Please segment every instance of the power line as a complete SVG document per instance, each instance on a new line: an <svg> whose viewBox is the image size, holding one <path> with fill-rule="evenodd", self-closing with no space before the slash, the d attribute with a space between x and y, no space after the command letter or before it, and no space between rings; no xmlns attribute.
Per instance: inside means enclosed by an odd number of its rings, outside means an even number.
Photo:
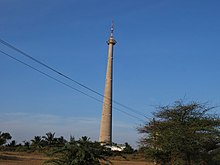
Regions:
<svg viewBox="0 0 220 165"><path fill-rule="evenodd" d="M102 97L105 97L104 95L81 83L68 76L53 68L44 63L28 54L12 45L5 41L0 38L0 43L1 43L6 46L18 52L28 58L45 67L50 70L67 79L88 90ZM148 117L144 115L144 113L138 111L125 105L114 100L112 100L113 102L114 103L126 109L128 109L128 110L141 116L146 118ZM107 97L105 98L109 99L111 98L107 98Z"/></svg>
<svg viewBox="0 0 220 165"><path fill-rule="evenodd" d="M30 68L34 70L51 79L67 87L84 95L98 102L102 103L104 102L100 100L80 90L56 78L38 69L20 60L1 50L0 51L0 52L6 56L7 56L12 59ZM145 121L140 118L128 113L127 112L120 109L116 107L113 107L113 109L117 110L129 116L137 119L143 122Z"/></svg>

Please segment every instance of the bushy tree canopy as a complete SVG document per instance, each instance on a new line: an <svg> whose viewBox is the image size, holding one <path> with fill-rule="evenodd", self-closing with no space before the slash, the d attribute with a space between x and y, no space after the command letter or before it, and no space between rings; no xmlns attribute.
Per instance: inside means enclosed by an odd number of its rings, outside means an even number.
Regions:
<svg viewBox="0 0 220 165"><path fill-rule="evenodd" d="M8 139L9 141L12 137L9 132L8 134L7 132L5 133L0 131L0 146L6 143Z"/></svg>
<svg viewBox="0 0 220 165"><path fill-rule="evenodd" d="M205 105L194 102L186 104L180 101L176 101L173 106L160 106L157 111L153 114L154 118L150 121L144 125L138 128L138 132L145 135L140 142L140 143L146 147L149 154L158 162L165 164L184 164L195 164L195 162L210 162L214 152L218 148L218 144L220 144L220 119L218 115L209 113L214 107L208 107Z"/></svg>
<svg viewBox="0 0 220 165"><path fill-rule="evenodd" d="M55 150L56 151L52 152L52 156L55 157L55 158L48 161L46 162L48 163L56 165L100 165L100 161L98 160L105 160L104 156L105 152L105 147L100 145L100 143L96 142L92 142L88 137L84 136L83 137L76 141L72 139L72 141L66 144L64 147L55 149Z"/></svg>

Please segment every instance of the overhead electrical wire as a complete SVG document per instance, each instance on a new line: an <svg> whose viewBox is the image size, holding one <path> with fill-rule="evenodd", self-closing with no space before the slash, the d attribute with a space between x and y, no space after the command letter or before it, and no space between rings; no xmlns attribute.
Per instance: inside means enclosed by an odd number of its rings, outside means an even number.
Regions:
<svg viewBox="0 0 220 165"><path fill-rule="evenodd" d="M27 63L20 60L5 52L1 50L0 51L1 53L6 56L26 66L34 70L51 79L65 86L82 94L92 99L101 103L102 103L104 102L100 100L80 90L60 80L40 70L34 67L29 64L27 64ZM144 120L125 111L113 106L113 109L117 110L129 116L137 119L143 122L144 122Z"/></svg>
<svg viewBox="0 0 220 165"><path fill-rule="evenodd" d="M44 63L28 54L21 50L17 48L11 44L7 42L0 38L0 43L1 43L6 46L18 52L28 58L45 67L50 70L67 79L88 90L102 97L106 97L104 95L81 83L68 76L53 68ZM124 108L129 110L130 111L143 117L147 118L147 116L143 113L136 110L127 106L116 101L112 99L112 102ZM110 99L109 97L108 99Z"/></svg>

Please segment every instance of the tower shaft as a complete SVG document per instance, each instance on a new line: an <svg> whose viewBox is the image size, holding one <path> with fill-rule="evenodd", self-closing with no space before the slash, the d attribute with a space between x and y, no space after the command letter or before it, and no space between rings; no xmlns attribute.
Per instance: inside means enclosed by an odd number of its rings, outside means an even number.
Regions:
<svg viewBox="0 0 220 165"><path fill-rule="evenodd" d="M104 94L104 98L102 110L102 116L100 130L100 136L99 141L103 143L107 143L111 144L112 142L112 87L113 69L113 47L116 43L116 42L113 37L113 26L112 29L110 37L107 43L108 43L109 47L108 48L108 61L106 75L106 81Z"/></svg>

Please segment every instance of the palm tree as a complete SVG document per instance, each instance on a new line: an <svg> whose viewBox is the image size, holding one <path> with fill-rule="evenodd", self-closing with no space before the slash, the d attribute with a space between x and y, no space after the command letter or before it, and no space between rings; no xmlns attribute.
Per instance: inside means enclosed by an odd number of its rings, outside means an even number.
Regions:
<svg viewBox="0 0 220 165"><path fill-rule="evenodd" d="M100 165L99 159L100 160L106 160L102 154L104 150L100 143L96 142L91 142L86 136L77 141L73 141L68 143L63 147L58 149L54 152L52 154L53 157L57 157L54 159L52 159L48 161L45 162L47 163L51 163L54 165L96 165Z"/></svg>
<svg viewBox="0 0 220 165"><path fill-rule="evenodd" d="M24 143L23 148L25 150L29 150L30 148L30 142L25 140L22 142Z"/></svg>
<svg viewBox="0 0 220 165"><path fill-rule="evenodd" d="M42 148L42 144L43 146L42 141L43 143L41 136L35 136L34 139L31 140L32 144L31 142L31 146L35 147L36 148Z"/></svg>
<svg viewBox="0 0 220 165"><path fill-rule="evenodd" d="M45 134L47 135L42 137L45 141L48 146L51 146L55 144L56 143L55 132L53 133L49 132Z"/></svg>
<svg viewBox="0 0 220 165"><path fill-rule="evenodd" d="M64 146L65 144L66 142L67 144L67 140L63 138L65 137L61 136L59 138L55 138L58 145L60 146Z"/></svg>

